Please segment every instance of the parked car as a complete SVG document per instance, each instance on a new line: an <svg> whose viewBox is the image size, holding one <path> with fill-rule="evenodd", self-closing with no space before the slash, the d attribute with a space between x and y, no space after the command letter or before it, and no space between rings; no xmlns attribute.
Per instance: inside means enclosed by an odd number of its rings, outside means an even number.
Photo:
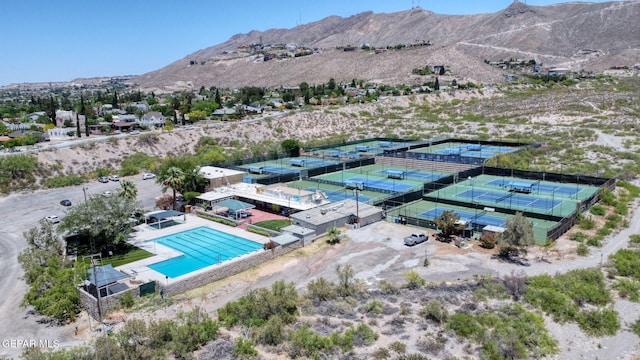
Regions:
<svg viewBox="0 0 640 360"><path fill-rule="evenodd" d="M136 130L132 131L131 130L130 135L139 135L140 133L140 131Z"/></svg>
<svg viewBox="0 0 640 360"><path fill-rule="evenodd" d="M61 201L60 200L60 204L64 206L71 206L72 204L70 200L66 199L65 199Z"/></svg>
<svg viewBox="0 0 640 360"><path fill-rule="evenodd" d="M107 178L111 181L119 181L119 177L116 175L112 175Z"/></svg>
<svg viewBox="0 0 640 360"><path fill-rule="evenodd" d="M405 237L404 241L405 245L410 246L416 245L420 243L424 242L428 240L428 235L424 233L414 233L410 235L406 237Z"/></svg>
<svg viewBox="0 0 640 360"><path fill-rule="evenodd" d="M106 183L110 180L105 176L102 176L98 178L98 181L102 183Z"/></svg>
<svg viewBox="0 0 640 360"><path fill-rule="evenodd" d="M46 216L46 220L51 223L55 224L60 222L60 218L56 215L48 215L50 216Z"/></svg>
<svg viewBox="0 0 640 360"><path fill-rule="evenodd" d="M101 194L104 196L112 196L112 191L107 191L109 190L105 191Z"/></svg>
<svg viewBox="0 0 640 360"><path fill-rule="evenodd" d="M156 177L156 175L151 173L147 173L143 174L142 178L143 180L152 179Z"/></svg>

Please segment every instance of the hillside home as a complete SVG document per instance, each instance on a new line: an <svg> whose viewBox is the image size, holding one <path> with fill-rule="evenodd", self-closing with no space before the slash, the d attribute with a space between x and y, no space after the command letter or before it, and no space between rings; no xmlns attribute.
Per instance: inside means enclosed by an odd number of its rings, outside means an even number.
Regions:
<svg viewBox="0 0 640 360"><path fill-rule="evenodd" d="M158 112L152 111L145 114L144 114L142 118L140 119L138 123L143 126L151 128L152 127L163 127L166 123L165 117L160 113Z"/></svg>

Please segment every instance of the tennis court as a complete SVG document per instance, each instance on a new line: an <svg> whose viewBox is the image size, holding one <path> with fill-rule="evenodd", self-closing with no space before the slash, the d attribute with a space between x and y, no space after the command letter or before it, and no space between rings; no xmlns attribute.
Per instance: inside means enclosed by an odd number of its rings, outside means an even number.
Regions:
<svg viewBox="0 0 640 360"><path fill-rule="evenodd" d="M531 208L549 211L561 204L564 200L559 200L544 198L538 198L530 195L520 194L512 192L504 193L475 189L466 190L456 194L456 197L464 199L470 202L481 202L484 204L493 202L494 203L508 204L511 206L518 206L526 208Z"/></svg>
<svg viewBox="0 0 640 360"><path fill-rule="evenodd" d="M400 192L408 190L414 187L410 184L404 184L399 181L391 180L393 181L379 179L356 177L352 177L347 179L346 179L344 183L359 183L364 185L365 187L383 190L396 192Z"/></svg>
<svg viewBox="0 0 640 360"><path fill-rule="evenodd" d="M393 168L388 168L375 173L385 176L389 177L390 175L394 176L401 173L403 178L416 179L421 180L425 182L429 182L436 181L447 176L448 175L438 173L417 171L418 170L405 170Z"/></svg>
<svg viewBox="0 0 640 360"><path fill-rule="evenodd" d="M347 199L356 200L355 194L354 194L353 190L334 190L324 189L320 191L322 191L330 202L337 202L342 201ZM357 201L365 203L373 199L374 198L362 195L359 195ZM312 192L316 191L316 188L311 187L304 189Z"/></svg>
<svg viewBox="0 0 640 360"><path fill-rule="evenodd" d="M433 220L441 216L444 211L452 211L460 216L460 219L469 223L474 224L478 226L486 226L488 225L504 227L506 223L506 219L502 217L488 215L483 211L477 214L476 213L459 210L451 210L444 208L434 208L422 213L418 214L418 217L423 218L429 220Z"/></svg>
<svg viewBox="0 0 640 360"><path fill-rule="evenodd" d="M548 183L542 183L538 181L530 182L531 186L531 191L541 193L570 196L574 196L582 190L578 185L574 186L567 186L559 185ZM514 180L502 179L495 179L484 184L497 187L505 187L510 185ZM521 182L523 180L518 180Z"/></svg>
<svg viewBox="0 0 640 360"><path fill-rule="evenodd" d="M488 158L501 154L517 151L520 147L496 146L481 144L458 143L452 142L450 143L445 143L434 145L428 147L410 150L411 152L424 153L429 153L441 155L450 155L467 157Z"/></svg>
<svg viewBox="0 0 640 360"><path fill-rule="evenodd" d="M264 172L270 173L281 174L295 173L299 173L299 170L287 167L283 167L270 165L265 165L262 167Z"/></svg>

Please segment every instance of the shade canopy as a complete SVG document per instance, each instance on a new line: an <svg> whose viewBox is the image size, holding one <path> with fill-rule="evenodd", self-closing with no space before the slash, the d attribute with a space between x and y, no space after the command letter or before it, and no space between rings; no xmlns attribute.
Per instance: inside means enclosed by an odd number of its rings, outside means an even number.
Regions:
<svg viewBox="0 0 640 360"><path fill-rule="evenodd" d="M111 264L106 265L95 267L95 278L94 275L94 270L89 268L88 273L88 279L91 284L99 288L116 282L125 279L129 278L129 275L123 273L113 268Z"/></svg>

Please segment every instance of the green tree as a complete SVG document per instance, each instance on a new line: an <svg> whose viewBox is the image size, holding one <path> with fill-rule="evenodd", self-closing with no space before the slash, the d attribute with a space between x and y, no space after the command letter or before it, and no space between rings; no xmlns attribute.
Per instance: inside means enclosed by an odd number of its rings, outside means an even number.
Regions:
<svg viewBox="0 0 640 360"><path fill-rule="evenodd" d="M136 202L126 197L113 196L109 197L99 196L92 196L85 202L77 205L69 210L67 214L61 221L58 227L58 231L76 234L81 238L89 241L91 252L101 251L106 249L111 246L116 246L127 239L133 228L133 225L129 219L131 215L137 208Z"/></svg>
<svg viewBox="0 0 640 360"><path fill-rule="evenodd" d="M340 242L340 237L341 233L339 229L335 227L333 227L328 230L327 235L327 242L332 245L336 244Z"/></svg>
<svg viewBox="0 0 640 360"><path fill-rule="evenodd" d="M518 212L515 215L507 220L506 229L498 238L497 243L501 247L500 254L509 258L512 255L526 254L527 252L526 247L536 244L533 229L533 225L522 213Z"/></svg>
<svg viewBox="0 0 640 360"><path fill-rule="evenodd" d="M327 89L332 90L336 89L336 82L334 78L330 78L330 79L327 85Z"/></svg>
<svg viewBox="0 0 640 360"><path fill-rule="evenodd" d="M118 192L118 196L126 198L135 201L137 197L137 193L138 191L136 185L132 181L128 180L121 180L120 183L121 188Z"/></svg>
<svg viewBox="0 0 640 360"><path fill-rule="evenodd" d="M291 157L298 157L300 154L301 144L298 140L292 139L288 139L283 141L282 141L280 145L283 151L289 155Z"/></svg>
<svg viewBox="0 0 640 360"><path fill-rule="evenodd" d="M452 235L460 233L464 229L464 224L459 222L460 216L456 213L452 211L443 211L439 217L434 220L434 222L441 233L442 238L446 241L448 241Z"/></svg>
<svg viewBox="0 0 640 360"><path fill-rule="evenodd" d="M184 184L185 180L185 174L180 168L176 167L172 167L167 170L166 175L162 178L164 186L163 193L167 188L171 188L173 193L173 210L177 209L176 208L176 192L181 190Z"/></svg>
<svg viewBox="0 0 640 360"><path fill-rule="evenodd" d="M86 268L75 269L65 255L63 242L49 222L42 219L38 225L23 234L28 246L18 255L18 260L24 271L23 277L29 288L23 299L22 306L30 305L37 312L60 324L73 320L80 310L78 294L76 288L77 281L81 278L82 271L86 271Z"/></svg>

